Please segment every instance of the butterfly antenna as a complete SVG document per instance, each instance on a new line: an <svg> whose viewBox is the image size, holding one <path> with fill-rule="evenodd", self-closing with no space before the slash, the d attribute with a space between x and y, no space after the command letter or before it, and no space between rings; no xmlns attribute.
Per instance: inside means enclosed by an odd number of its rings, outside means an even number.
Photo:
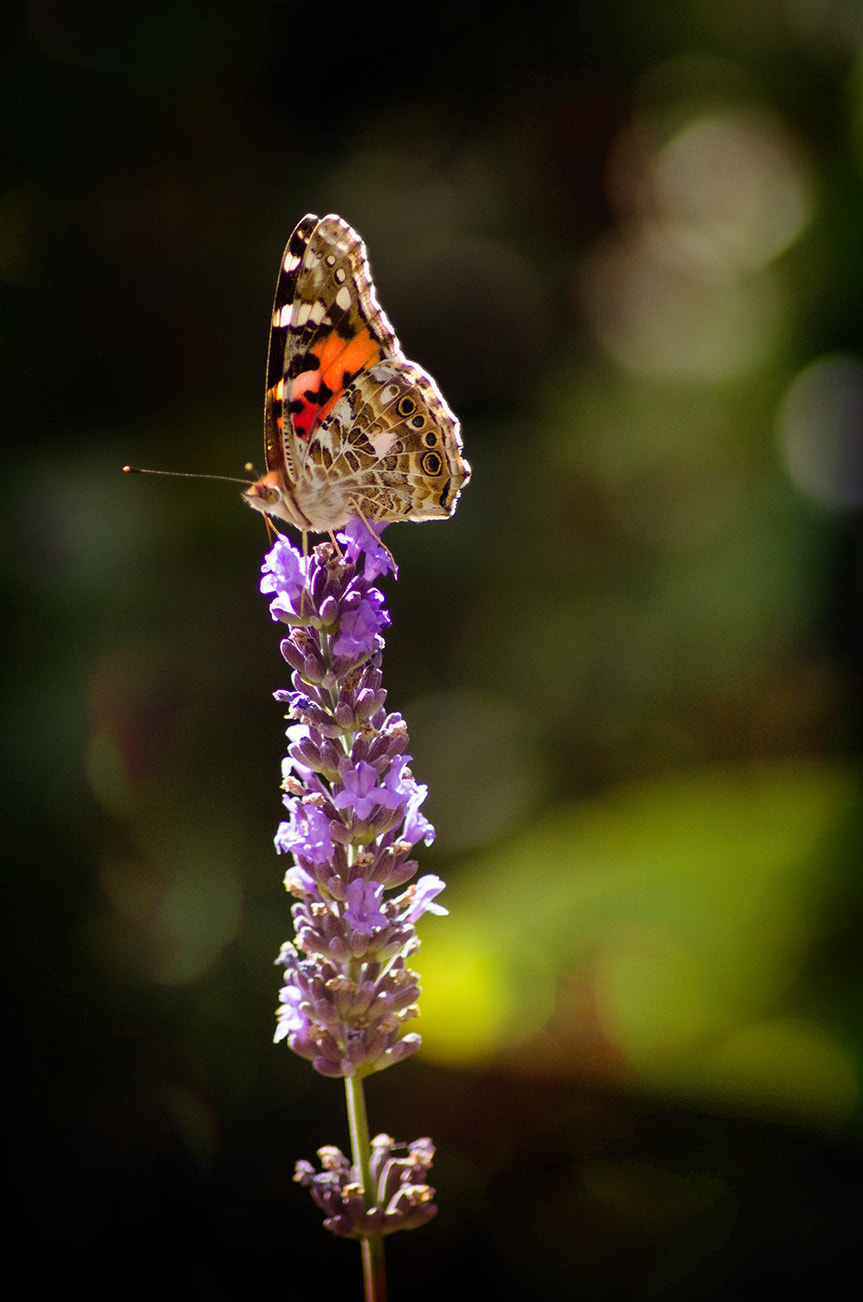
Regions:
<svg viewBox="0 0 863 1302"><path fill-rule="evenodd" d="M124 473L133 474L142 474L166 477L174 477L201 480L212 480L242 484L248 487L249 481L235 477L219 475L188 472L175 472L140 468L126 465L122 468Z"/></svg>

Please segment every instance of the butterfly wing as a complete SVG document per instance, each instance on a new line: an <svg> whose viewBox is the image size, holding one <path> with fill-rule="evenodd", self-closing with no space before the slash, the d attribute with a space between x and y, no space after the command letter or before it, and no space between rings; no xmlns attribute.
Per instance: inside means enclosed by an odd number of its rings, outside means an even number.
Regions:
<svg viewBox="0 0 863 1302"><path fill-rule="evenodd" d="M300 500L310 503L308 510L326 514L362 515L370 522L446 518L454 511L461 489L469 477L470 467L462 457L458 423L431 377L420 367L399 356L384 359L360 371L323 420L309 451L297 489Z"/></svg>
<svg viewBox="0 0 863 1302"><path fill-rule="evenodd" d="M376 520L437 518L451 513L470 468L462 459L458 425L430 376L405 359L390 322L377 301L364 244L356 232L338 216L309 216L297 225L283 255L274 303L268 361L265 418L266 475L245 494L251 504L302 528L325 532L342 526L353 514Z"/></svg>
<svg viewBox="0 0 863 1302"><path fill-rule="evenodd" d="M387 353L399 352L398 340L375 295L364 244L355 231L335 214L319 219L309 214L298 224L285 249L276 288L268 358L265 415L265 452L268 471L281 469L283 457L289 480L296 479L317 426L357 372Z"/></svg>
<svg viewBox="0 0 863 1302"><path fill-rule="evenodd" d="M292 481L296 472L296 450L293 445L293 431L289 428L290 444L286 439L284 424L283 400L287 353L291 343L291 328L292 310L298 278L310 239L318 222L317 216L307 215L295 228L285 248L280 266L272 314L268 350L264 418L265 440L265 461L268 472Z"/></svg>

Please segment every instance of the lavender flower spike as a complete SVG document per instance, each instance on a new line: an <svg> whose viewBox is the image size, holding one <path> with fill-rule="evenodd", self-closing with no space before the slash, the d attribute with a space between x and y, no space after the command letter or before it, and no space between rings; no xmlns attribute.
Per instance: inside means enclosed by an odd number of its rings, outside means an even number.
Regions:
<svg viewBox="0 0 863 1302"><path fill-rule="evenodd" d="M382 635L390 620L374 578L393 568L391 556L364 522L355 519L339 537L345 552L325 542L306 558L279 536L265 559L261 591L271 595L271 616L291 629L280 648L292 671L292 689L275 693L288 707L288 753L282 770L286 816L275 837L276 850L293 856L284 883L296 900L292 910L296 934L278 956L284 971L275 1035L325 1076L345 1078L350 1090L364 1077L398 1062L418 1050L420 1037L405 1028L417 1014L418 978L407 962L418 947L415 924L424 913L447 913L435 900L444 885L434 874L412 881L419 867L410 854L416 842L432 843L435 831L419 810L427 791L410 774L407 729L400 714L386 712L381 677ZM429 1140L415 1141L406 1159L393 1158L394 1140L379 1135L352 1168L337 1148L321 1149L324 1171L316 1176L308 1162L297 1163L297 1176L327 1213L326 1227L344 1237L367 1238L422 1224L436 1212L424 1178L434 1152Z"/></svg>

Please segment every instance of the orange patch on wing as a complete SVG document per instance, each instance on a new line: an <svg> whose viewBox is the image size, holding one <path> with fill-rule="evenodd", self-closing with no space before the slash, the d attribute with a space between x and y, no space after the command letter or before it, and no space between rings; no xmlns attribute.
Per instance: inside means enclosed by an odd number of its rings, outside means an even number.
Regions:
<svg viewBox="0 0 863 1302"><path fill-rule="evenodd" d="M281 380L267 391L266 399L267 421L273 420L280 433L283 433L284 426L283 407L283 381Z"/></svg>
<svg viewBox="0 0 863 1302"><path fill-rule="evenodd" d="M320 373L322 381L333 393L333 398L320 408L320 416L325 416L345 387L345 374L355 374L369 364L380 352L379 344L373 339L367 328L363 328L347 343L334 333L323 340L320 349L314 349L320 361Z"/></svg>
<svg viewBox="0 0 863 1302"><path fill-rule="evenodd" d="M308 442L315 427L329 412L344 391L346 375L359 372L380 354L380 348L365 327L348 342L334 334L330 334L311 350L319 358L319 368L302 372L290 384L290 404L300 404L299 410L291 412L291 421L294 431L304 442ZM317 404L315 397L323 385L333 393L324 404ZM283 422L279 419L280 429Z"/></svg>

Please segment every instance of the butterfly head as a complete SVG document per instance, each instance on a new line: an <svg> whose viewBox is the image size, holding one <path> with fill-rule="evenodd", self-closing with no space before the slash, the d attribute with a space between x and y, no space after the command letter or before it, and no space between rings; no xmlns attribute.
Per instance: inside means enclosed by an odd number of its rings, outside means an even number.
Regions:
<svg viewBox="0 0 863 1302"><path fill-rule="evenodd" d="M277 471L269 471L248 487L242 494L243 499L254 509L266 514L280 519L304 531L309 529L310 523L298 508L284 485L283 478Z"/></svg>

